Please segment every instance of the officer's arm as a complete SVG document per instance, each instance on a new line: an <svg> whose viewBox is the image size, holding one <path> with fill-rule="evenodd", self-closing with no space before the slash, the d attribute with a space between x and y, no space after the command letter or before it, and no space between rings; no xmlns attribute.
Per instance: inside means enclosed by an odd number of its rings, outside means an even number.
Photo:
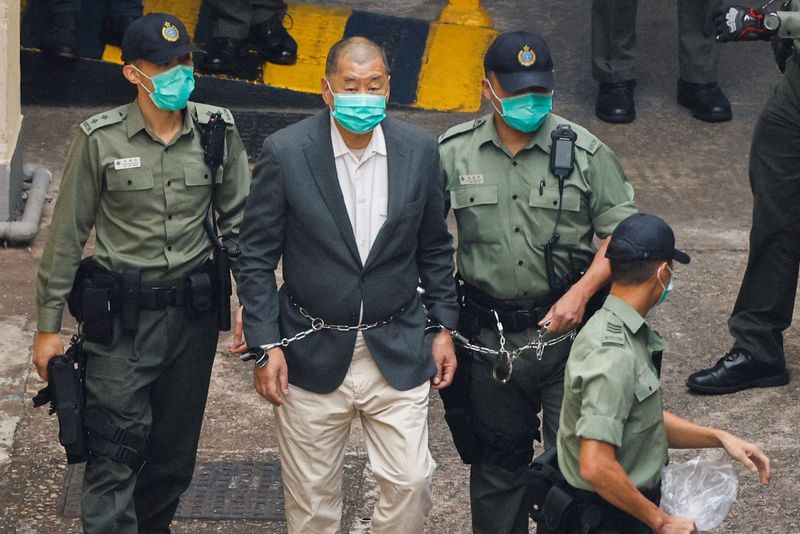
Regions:
<svg viewBox="0 0 800 534"><path fill-rule="evenodd" d="M38 332L60 332L64 307L72 287L74 277L81 259L84 247L95 221L102 181L102 174L98 168L96 140L78 129L73 139L69 152L45 247L38 272L37 287Z"/></svg>
<svg viewBox="0 0 800 534"><path fill-rule="evenodd" d="M770 477L770 461L760 448L733 435L728 432L698 425L664 410L664 421L669 447L683 449L712 448L724 447L731 457L742 463L752 472L759 475L762 483L767 484Z"/></svg>
<svg viewBox="0 0 800 534"><path fill-rule="evenodd" d="M800 12L794 11L780 11L777 12L780 22L777 33L777 36L781 38L794 39L800 39Z"/></svg>
<svg viewBox="0 0 800 534"><path fill-rule="evenodd" d="M219 229L227 247L235 246L238 241L241 223L244 217L244 209L250 187L251 175L246 152L237 130L234 126L227 135L228 156L223 167L223 180L218 188L216 206ZM234 275L238 279L238 265L237 258L232 257L231 265Z"/></svg>
<svg viewBox="0 0 800 534"><path fill-rule="evenodd" d="M660 529L665 521L664 513L641 493L631 481L622 467L616 459L616 449L613 445L600 441L589 439L582 439L580 450L580 474L594 489L602 498L614 506L635 517L656 531Z"/></svg>
<svg viewBox="0 0 800 534"><path fill-rule="evenodd" d="M428 180L428 189L417 238L416 262L422 285L425 290L423 300L431 317L450 330L455 330L457 326L458 312L456 289L453 277L454 266L453 259L453 240L448 230L444 212L444 174L436 145L432 143L433 147L431 174Z"/></svg>
<svg viewBox="0 0 800 534"><path fill-rule="evenodd" d="M266 138L260 157L255 167L239 236L241 255L238 261L238 296L244 308L244 330L250 346L259 346L279 342L281 338L278 323L279 306L275 272L283 250L284 231L287 211L285 184L277 154L277 150L271 138Z"/></svg>

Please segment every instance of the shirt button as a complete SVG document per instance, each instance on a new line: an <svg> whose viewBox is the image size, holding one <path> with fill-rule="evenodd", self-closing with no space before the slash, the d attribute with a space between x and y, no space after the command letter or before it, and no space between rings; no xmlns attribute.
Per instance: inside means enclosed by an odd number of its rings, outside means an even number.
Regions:
<svg viewBox="0 0 800 534"><path fill-rule="evenodd" d="M128 185L132 185L132 181L130 180L128 180L127 183Z"/></svg>
<svg viewBox="0 0 800 534"><path fill-rule="evenodd" d="M512 198L513 200L517 200L518 196L519 195L514 194L513 196L512 194Z"/></svg>
<svg viewBox="0 0 800 534"><path fill-rule="evenodd" d="M469 201L472 203L473 201L474 203L474 197L470 197Z"/></svg>
<svg viewBox="0 0 800 534"><path fill-rule="evenodd" d="M514 231L517 233L518 233L522 230L518 227L515 227Z"/></svg>
<svg viewBox="0 0 800 534"><path fill-rule="evenodd" d="M558 202L554 200L553 202L553 206L557 206L558 204Z"/></svg>
<svg viewBox="0 0 800 534"><path fill-rule="evenodd" d="M519 266L522 266L523 265L523 261L521 260L519 260L518 263Z"/></svg>
<svg viewBox="0 0 800 534"><path fill-rule="evenodd" d="M516 167L518 164L518 162L516 161L514 161L513 160L512 165Z"/></svg>
<svg viewBox="0 0 800 534"><path fill-rule="evenodd" d="M528 294L528 292L527 291L523 291L522 295L525 296L529 295Z"/></svg>
<svg viewBox="0 0 800 534"><path fill-rule="evenodd" d="M172 246L168 246L167 249L168 251L172 251Z"/></svg>
<svg viewBox="0 0 800 534"><path fill-rule="evenodd" d="M168 187L171 186L171 181L168 181L166 184Z"/></svg>
<svg viewBox="0 0 800 534"><path fill-rule="evenodd" d="M208 179L209 177L208 173L207 175L206 173L204 176L204 179Z"/></svg>
<svg viewBox="0 0 800 534"><path fill-rule="evenodd" d="M172 220L173 219L173 215L168 215L168 220Z"/></svg>

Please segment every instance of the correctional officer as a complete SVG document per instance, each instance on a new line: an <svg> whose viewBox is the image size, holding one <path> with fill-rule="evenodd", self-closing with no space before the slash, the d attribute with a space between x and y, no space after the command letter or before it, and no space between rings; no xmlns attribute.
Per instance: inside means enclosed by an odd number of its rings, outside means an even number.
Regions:
<svg viewBox="0 0 800 534"><path fill-rule="evenodd" d="M484 62L483 94L495 112L449 129L440 139L440 155L446 175L446 187L458 226L458 269L464 296L459 331L481 346L497 351L501 344L510 352L542 337L549 345L538 354L534 348L522 352L510 366L508 355L468 353L461 359L470 364L471 428L465 432L468 438L477 436L477 450L462 458L472 463L470 485L474 531L495 533L528 532L527 511L523 505L525 469L532 456L534 439L540 439L538 412L544 408L544 447L554 446L563 391L563 371L570 345L570 332L581 325L590 299L608 283L609 271L603 240L598 253L592 242L594 234L604 240L621 220L636 212L633 191L614 153L588 131L550 112L554 87L552 54L542 36L521 30L500 35L488 49ZM562 189L549 164L554 142L550 137L560 124L563 136L576 138L560 151L561 159L574 157L574 168L568 168ZM457 415L444 389L449 422ZM451 427L459 451L467 450L457 430ZM459 362L461 380L467 375ZM497 330L498 318L504 332Z"/></svg>
<svg viewBox="0 0 800 534"><path fill-rule="evenodd" d="M766 105L755 127L751 148L749 172L754 201L748 263L728 326L734 339L733 348L713 366L688 376L687 385L693 391L710 394L726 394L754 387L782 386L789 382L783 343L783 331L791 325L800 263L800 171L800 64L797 39L800 35L800 3L795 0L788 11L765 13L758 8L732 7L723 11L718 19L718 29L721 41L774 39L776 58L784 74Z"/></svg>
<svg viewBox="0 0 800 534"><path fill-rule="evenodd" d="M673 285L673 262L690 263L689 255L675 248L674 233L664 221L653 215L637 214L620 223L612 235L605 256L611 260L612 284L610 294L602 308L587 323L574 342L566 367L564 400L558 437L558 466L568 485L564 494L557 488L551 489L544 513L550 515L549 528L540 523L537 530L540 534L567 533L643 534L652 532L683 534L696 533L692 518L672 517L659 509L661 468L667 463L667 447L686 449L723 447L732 458L741 462L766 484L770 476L770 461L758 447L726 432L696 425L664 410L659 378L663 339L644 322L648 312L667 297ZM566 513L559 513L560 506L566 507L570 498L573 504Z"/></svg>
<svg viewBox="0 0 800 534"><path fill-rule="evenodd" d="M282 0L206 0L212 16L212 44L206 56L202 58L199 66L204 70L219 72L234 72L251 48L255 49L262 59L271 63L287 65L294 64L297 59L297 44L285 28L283 24L287 9L286 3Z"/></svg>
<svg viewBox="0 0 800 534"><path fill-rule="evenodd" d="M638 0L593 0L592 11L592 61L593 75L599 86L595 112L601 120L613 123L628 123L635 120L634 90L635 86L636 22ZM720 0L678 0L678 35L680 75L677 86L677 99L679 104L689 108L695 118L708 122L719 122L731 120L732 114L730 103L717 83L717 74L720 50L715 38L713 13Z"/></svg>
<svg viewBox="0 0 800 534"><path fill-rule="evenodd" d="M88 533L167 532L180 496L190 483L218 336L218 317L208 260L212 245L203 225L213 201L221 233L231 248L237 237L250 178L246 154L228 109L187 102L194 85L191 53L197 51L180 20L168 14L151 13L131 23L122 41L123 75L138 90L135 102L93 116L80 125L70 148L38 277L38 323L33 358L41 378L46 378L48 360L65 351L58 335L66 299L70 296L79 262L84 273L77 287L81 294L87 360L85 381L90 453L84 477L82 507L83 528ZM204 160L200 131L217 111L227 123L225 157L215 177ZM81 261L82 249L94 227L97 245L93 261Z"/></svg>
<svg viewBox="0 0 800 534"><path fill-rule="evenodd" d="M81 28L80 20L82 0L43 0L45 15L41 33L40 48L45 55L52 58L71 59L78 57L79 53L79 36ZM102 42L116 46L120 46L123 35L128 25L141 16L143 9L142 0L110 0L101 5L106 10L102 21L100 38Z"/></svg>

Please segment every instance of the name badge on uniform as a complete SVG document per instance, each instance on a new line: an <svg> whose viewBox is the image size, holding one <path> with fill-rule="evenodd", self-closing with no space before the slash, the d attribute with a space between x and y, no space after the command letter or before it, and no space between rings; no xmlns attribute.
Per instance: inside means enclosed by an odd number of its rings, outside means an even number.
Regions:
<svg viewBox="0 0 800 534"><path fill-rule="evenodd" d="M140 157L133 157L129 158L118 159L114 160L114 169L117 170L136 168L141 167L141 162Z"/></svg>
<svg viewBox="0 0 800 534"><path fill-rule="evenodd" d="M464 175L459 175L459 179L460 185L476 185L484 183L484 174L466 174Z"/></svg>

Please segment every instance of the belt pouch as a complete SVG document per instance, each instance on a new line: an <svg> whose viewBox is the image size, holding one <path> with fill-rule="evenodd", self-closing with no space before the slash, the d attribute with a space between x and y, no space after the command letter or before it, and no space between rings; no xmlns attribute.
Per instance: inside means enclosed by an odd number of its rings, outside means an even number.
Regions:
<svg viewBox="0 0 800 534"><path fill-rule="evenodd" d="M545 524L548 529L558 532L565 524L565 520L574 499L558 486L553 486L548 493L545 501L544 510L544 514Z"/></svg>
<svg viewBox="0 0 800 534"><path fill-rule="evenodd" d="M197 313L203 313L209 310L213 303L213 293L210 275L204 270L192 273L187 277L188 291L188 305L190 310Z"/></svg>
<svg viewBox="0 0 800 534"><path fill-rule="evenodd" d="M139 295L141 283L141 271L137 269L123 268L121 274L122 303L121 304L121 326L124 332L135 332L138 328L141 306Z"/></svg>
<svg viewBox="0 0 800 534"><path fill-rule="evenodd" d="M110 294L112 289L105 287L86 286L82 292L82 306L83 330L84 336L87 341L98 343L102 345L110 345L113 339L113 315L111 309Z"/></svg>

